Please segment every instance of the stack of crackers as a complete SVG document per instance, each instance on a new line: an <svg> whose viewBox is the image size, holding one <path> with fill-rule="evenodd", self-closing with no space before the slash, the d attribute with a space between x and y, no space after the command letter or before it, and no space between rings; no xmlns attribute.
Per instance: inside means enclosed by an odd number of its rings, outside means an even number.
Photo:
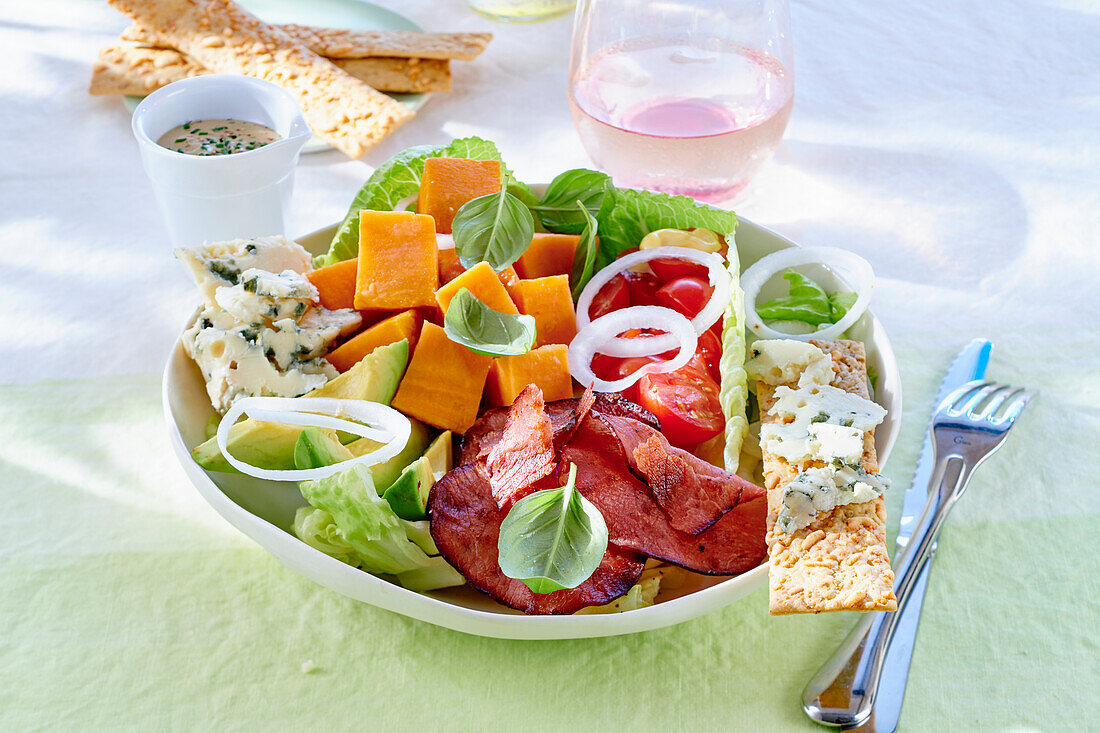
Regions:
<svg viewBox="0 0 1100 733"><path fill-rule="evenodd" d="M293 25L268 25L229 0L109 0L110 4L136 21L121 34L126 43L103 48L95 65L90 87L91 94L144 95L177 80L209 73L246 74L279 84L296 98L315 134L355 159L412 116L413 111L381 92L422 92L451 90L450 61L475 59L491 39L491 34L459 33L423 33L411 31L357 31Z"/></svg>
<svg viewBox="0 0 1100 733"><path fill-rule="evenodd" d="M783 506L783 487L811 465L793 465L764 450L763 465L768 498L767 540L769 556L769 612L775 615L846 610L863 611L895 611L894 577L886 547L884 498L880 495L870 502L841 505L817 517L809 526L788 534L775 528L777 514ZM823 341L811 340L812 344L831 357L835 375L831 385L869 400L863 343L849 340ZM757 392L763 422L776 422L780 419L769 414L778 385L758 381ZM874 430L864 434L862 467L868 474L877 474L879 470L874 440ZM784 386L797 388L797 378Z"/></svg>

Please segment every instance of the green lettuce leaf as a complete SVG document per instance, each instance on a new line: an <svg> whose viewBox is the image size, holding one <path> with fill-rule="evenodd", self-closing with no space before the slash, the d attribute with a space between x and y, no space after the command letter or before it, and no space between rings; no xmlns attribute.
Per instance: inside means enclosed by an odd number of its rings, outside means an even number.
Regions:
<svg viewBox="0 0 1100 733"><path fill-rule="evenodd" d="M412 147L399 153L375 169L356 195L326 254L316 257L314 263L318 268L355 257L358 249L358 212L362 209L390 211L395 209L400 201L418 193L425 163L428 158L443 157L501 161L500 154L494 143L475 137L456 139L446 145ZM502 168L508 191L528 204L535 200L527 185L516 180L507 168Z"/></svg>
<svg viewBox="0 0 1100 733"><path fill-rule="evenodd" d="M731 294L723 317L722 340L722 352L719 364L720 378L719 401L726 419L724 458L725 470L736 473L740 459L741 447L748 430L747 408L748 396L747 375L744 368L746 353L744 292L739 284L740 270L737 248L732 236L727 235L728 250L727 257L727 268L731 278Z"/></svg>
<svg viewBox="0 0 1100 733"><path fill-rule="evenodd" d="M403 586L419 591L464 584L464 579L440 557L428 530L428 522L410 522L397 517L387 501L377 494L369 469L360 464L324 479L300 482L300 490L312 506L300 508L295 515L294 533L309 545L344 562L372 573L394 575Z"/></svg>
<svg viewBox="0 0 1100 733"><path fill-rule="evenodd" d="M597 262L597 271L611 262L623 251L638 246L644 236L654 230L665 228L688 229L697 227L711 230L731 239L737 224L737 216L732 212L700 204L688 197L630 189L613 188L605 198L597 216L599 228L599 250Z"/></svg>
<svg viewBox="0 0 1100 733"><path fill-rule="evenodd" d="M774 299L758 305L756 309L762 319L768 322L793 322L807 324L815 328L823 325L835 323L840 320L857 299L857 294L853 292L842 292L828 293L812 279L794 270L789 270L782 275L789 282L789 292L787 296Z"/></svg>

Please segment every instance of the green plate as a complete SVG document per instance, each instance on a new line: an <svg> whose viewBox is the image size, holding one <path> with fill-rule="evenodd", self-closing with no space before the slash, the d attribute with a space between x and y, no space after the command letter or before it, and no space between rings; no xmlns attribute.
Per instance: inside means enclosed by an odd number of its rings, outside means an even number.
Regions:
<svg viewBox="0 0 1100 733"><path fill-rule="evenodd" d="M304 2L297 0L240 0L241 5L266 22L277 24L290 23L357 30L405 30L422 31L421 27L410 19L395 12L361 0L311 0ZM428 95L423 93L407 94L395 93L389 95L414 111L419 109L427 100ZM315 136L303 148L302 153L315 152L332 149L329 145ZM123 96L127 108L132 112L143 98L139 96Z"/></svg>

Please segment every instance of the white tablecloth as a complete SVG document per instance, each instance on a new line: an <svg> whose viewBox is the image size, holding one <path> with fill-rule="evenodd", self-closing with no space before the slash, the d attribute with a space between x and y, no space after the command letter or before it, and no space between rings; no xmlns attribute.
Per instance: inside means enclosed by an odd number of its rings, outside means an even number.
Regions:
<svg viewBox="0 0 1100 733"><path fill-rule="evenodd" d="M943 633L927 636L914 661L920 721L937 721L934 699L948 699L962 711L969 704L955 687L966 678L968 694L1023 706L993 721L1024 719L1042 726L1042 705L1059 706L1062 722L1071 723L1092 687L1080 660L1095 659L1097 585L1080 554L1096 556L1095 532L1079 528L1076 518L1100 516L1097 446L1100 430L1100 9L1086 0L981 0L897 2L798 0L793 7L796 101L784 141L737 211L803 244L847 247L872 261L879 277L873 307L896 343L906 393L905 434L887 472L906 487L939 377L953 353L973 336L986 336L998 343L990 376L1043 390L1024 431L981 474L950 520L971 534L945 532L925 621ZM0 12L0 206L0 384L29 406L35 389L90 379L115 396L129 383L148 409L140 432L123 435L132 448L146 437L164 463L151 474L105 440L71 464L37 447L57 438L38 415L33 440L20 433L17 416L8 427L7 468L1 478L0 559L17 570L94 551L67 538L95 526L95 553L210 547L250 548L192 494L168 455L155 411L157 375L196 298L193 285L172 255L120 100L86 94L92 59L128 22L104 3L85 0L6 2ZM495 140L520 177L533 183L588 162L571 124L565 89L571 20L567 17L530 25L501 25L476 15L459 0L382 0L432 30L492 31L497 36L476 63L455 63L455 92L434 96L412 122L359 162L332 152L302 157L293 204L296 232L307 232L339 219L372 165L407 146L474 134ZM1026 585L1012 585L1036 623L1032 629L985 617L986 569L1017 563L1034 577L1061 577L1056 596L1030 597ZM1012 540L967 543L990 525L1022 528L1038 516L1048 528L1036 541L1075 544L1073 577L1061 566L1027 566L1027 551ZM16 469L79 486L101 452L128 466L126 494L101 477L79 492L37 502L9 478ZM67 625L59 620L45 658L12 638L0 640L1 669L34 672L67 649ZM1046 640L1024 658L1011 655L1063 622L1080 631L1085 657L1072 657L1077 639L1060 641L1066 664L1044 659ZM783 651L799 669L784 684L784 705L795 705L797 689L835 641L820 638L812 654ZM990 667L957 653L949 640L1000 624L989 647ZM0 728L16 681L9 676L0 695ZM976 729L985 718L961 714L958 729ZM128 519L121 508L147 510L154 519ZM900 491L889 500L895 530ZM26 614L52 607L41 596ZM55 420L64 429L70 411L58 409ZM982 557L990 546L1012 557ZM90 421L88 404L71 411ZM997 607L1012 608L1011 594Z"/></svg>

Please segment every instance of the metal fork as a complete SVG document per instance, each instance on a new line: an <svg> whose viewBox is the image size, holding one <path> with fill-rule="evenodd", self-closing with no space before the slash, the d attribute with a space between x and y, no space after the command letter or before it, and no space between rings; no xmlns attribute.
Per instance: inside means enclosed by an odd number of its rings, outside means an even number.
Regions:
<svg viewBox="0 0 1100 733"><path fill-rule="evenodd" d="M999 448L1013 424L1034 394L1022 389L979 380L964 385L950 394L935 410L931 427L935 466L930 486L938 486L930 494L908 547L897 560L896 584L897 612L872 614L857 626L834 655L819 671L803 691L803 708L818 723L852 729L870 722L882 672L882 665L897 623L915 581L933 549L939 532L951 508L965 490L973 472L985 459Z"/></svg>

